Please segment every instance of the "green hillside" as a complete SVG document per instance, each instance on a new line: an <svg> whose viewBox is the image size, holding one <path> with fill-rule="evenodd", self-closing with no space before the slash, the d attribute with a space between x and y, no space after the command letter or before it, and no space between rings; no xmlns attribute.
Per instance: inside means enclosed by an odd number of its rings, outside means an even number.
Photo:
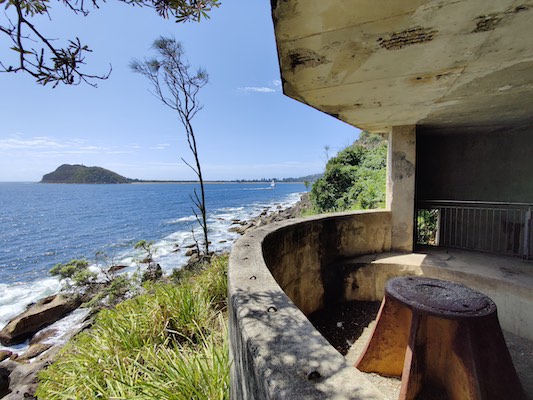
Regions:
<svg viewBox="0 0 533 400"><path fill-rule="evenodd" d="M59 167L53 172L44 175L40 183L61 183L84 184L116 184L129 183L132 181L112 171L99 167L87 167L83 165L74 165L64 164Z"/></svg>
<svg viewBox="0 0 533 400"><path fill-rule="evenodd" d="M348 147L340 151L336 156L331 158L328 162L323 176L314 182L310 195L310 200L316 213L361 209L384 208L385 200L387 141L378 135L362 132L358 140Z"/></svg>

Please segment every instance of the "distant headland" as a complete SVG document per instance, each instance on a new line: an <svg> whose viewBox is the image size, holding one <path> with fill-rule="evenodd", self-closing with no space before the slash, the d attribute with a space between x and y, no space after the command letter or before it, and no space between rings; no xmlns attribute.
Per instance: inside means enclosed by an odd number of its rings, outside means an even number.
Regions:
<svg viewBox="0 0 533 400"><path fill-rule="evenodd" d="M112 171L99 167L89 167L82 165L78 165L63 164L53 172L44 175L40 183L54 183L87 184L124 184L136 181L122 176Z"/></svg>

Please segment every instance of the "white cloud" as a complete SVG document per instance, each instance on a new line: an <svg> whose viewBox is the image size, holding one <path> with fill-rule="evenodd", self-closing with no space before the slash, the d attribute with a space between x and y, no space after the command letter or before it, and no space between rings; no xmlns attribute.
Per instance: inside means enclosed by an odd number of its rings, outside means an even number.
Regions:
<svg viewBox="0 0 533 400"><path fill-rule="evenodd" d="M275 92L276 90L272 88L268 87L244 87L243 88L239 88L241 91L248 92L270 93Z"/></svg>
<svg viewBox="0 0 533 400"><path fill-rule="evenodd" d="M57 141L52 138L46 137L34 137L30 139L22 139L18 136L10 138L4 139L0 139L0 150L25 149L33 149L56 148L63 148L68 147L68 145Z"/></svg>
<svg viewBox="0 0 533 400"><path fill-rule="evenodd" d="M169 148L171 145L167 143L162 143L164 144L158 144L152 147L150 147L150 149L155 150L163 150Z"/></svg>
<svg viewBox="0 0 533 400"><path fill-rule="evenodd" d="M121 148L112 148L89 144L83 139L74 138L66 140L59 140L52 137L40 136L36 136L29 138L25 138L20 133L4 139L0 139L0 154L22 157L43 158L54 158L71 155L90 154L120 154L128 152Z"/></svg>
<svg viewBox="0 0 533 400"><path fill-rule="evenodd" d="M101 147L95 146L84 146L80 148L80 151L104 151L109 149Z"/></svg>
<svg viewBox="0 0 533 400"><path fill-rule="evenodd" d="M251 93L272 93L277 92L281 90L281 81L279 80L273 80L270 82L265 86L249 86L237 88L240 92Z"/></svg>

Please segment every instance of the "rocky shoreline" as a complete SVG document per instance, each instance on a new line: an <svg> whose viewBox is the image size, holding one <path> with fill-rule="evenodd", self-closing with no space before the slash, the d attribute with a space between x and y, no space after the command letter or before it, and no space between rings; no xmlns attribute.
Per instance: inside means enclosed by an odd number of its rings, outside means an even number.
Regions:
<svg viewBox="0 0 533 400"><path fill-rule="evenodd" d="M62 294L58 294L42 299L34 304L29 305L25 311L12 319L8 323L0 332L0 344L7 346L24 343L29 339L29 346L25 352L21 354L6 350L0 350L0 399L6 400L27 399L36 399L34 396L37 385L37 376L39 371L56 361L59 350L63 347L64 343L51 344L46 341L53 332L44 329L79 307L85 301L75 296L66 296ZM234 220L228 231L242 234L263 225L298 217L303 209L309 206L308 194L304 194L296 204L285 209L278 205L278 210L269 213L267 209L251 220ZM183 269L192 269L203 258L192 245L187 252L189 259ZM92 324L92 319L88 316L78 328L66 333L69 339Z"/></svg>
<svg viewBox="0 0 533 400"><path fill-rule="evenodd" d="M236 232L242 235L249 230L252 230L258 227L275 222L296 218L300 216L302 211L310 207L310 205L308 193L304 193L295 205L285 209L283 209L280 205L278 210L270 213L266 209L257 217L247 221L233 220L233 226L228 230L231 232Z"/></svg>

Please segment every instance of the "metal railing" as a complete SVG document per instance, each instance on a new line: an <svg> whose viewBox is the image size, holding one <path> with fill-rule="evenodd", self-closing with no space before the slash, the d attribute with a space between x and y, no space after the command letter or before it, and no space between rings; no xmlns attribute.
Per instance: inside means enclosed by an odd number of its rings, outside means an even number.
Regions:
<svg viewBox="0 0 533 400"><path fill-rule="evenodd" d="M533 252L533 245L531 236L533 204L523 203L516 203L465 201L430 200L417 202L417 211L424 210L437 210L435 245L511 255L531 259Z"/></svg>

